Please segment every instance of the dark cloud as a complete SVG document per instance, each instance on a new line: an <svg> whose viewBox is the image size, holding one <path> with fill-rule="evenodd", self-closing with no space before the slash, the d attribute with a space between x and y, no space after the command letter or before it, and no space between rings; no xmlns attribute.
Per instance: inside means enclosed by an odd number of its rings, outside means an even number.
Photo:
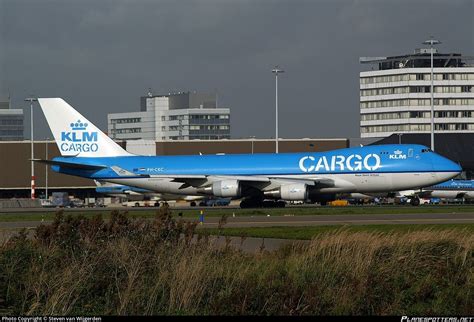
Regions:
<svg viewBox="0 0 474 322"><path fill-rule="evenodd" d="M145 1L141 0L91 1L76 1L0 0L1 61L0 94L11 93L15 107L24 107L23 98L31 93L44 97L61 96L105 130L107 113L138 110L139 98L150 87L157 93L187 90L218 91L219 103L232 108L232 136L237 137L271 137L274 132L274 79L270 70L277 63L287 72L279 79L281 137L355 137L359 135L358 72L364 68L358 62L359 56L382 56L410 53L432 34L443 42L439 50L473 54L473 0L435 1L314 1L293 0L281 1L240 1L236 0L190 1ZM42 116L37 112L38 138L50 135Z"/></svg>

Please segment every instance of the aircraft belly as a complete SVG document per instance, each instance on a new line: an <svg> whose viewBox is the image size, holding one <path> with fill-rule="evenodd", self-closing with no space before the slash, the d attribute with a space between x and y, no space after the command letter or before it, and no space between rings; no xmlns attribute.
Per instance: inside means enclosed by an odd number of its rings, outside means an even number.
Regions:
<svg viewBox="0 0 474 322"><path fill-rule="evenodd" d="M196 188L192 187L189 187L182 189L179 188L184 184L180 182L173 182L172 179L141 178L140 179L132 178L134 179L120 178L116 178L107 180L110 182L125 185L127 185L154 191L158 193L167 193L181 195L199 195Z"/></svg>
<svg viewBox="0 0 474 322"><path fill-rule="evenodd" d="M398 173L392 175L392 190L394 191L409 190L415 188L420 188L436 184L440 182L440 180L437 173L431 172L425 172L423 173Z"/></svg>
<svg viewBox="0 0 474 322"><path fill-rule="evenodd" d="M359 173L357 174L349 174L337 175L342 179L352 184L352 186L345 187L344 191L337 191L340 192L357 192L361 193L368 192L374 192L387 191L391 190L392 182L391 174L381 173Z"/></svg>
<svg viewBox="0 0 474 322"><path fill-rule="evenodd" d="M441 190L436 190L431 192L430 197L435 198L442 198L453 199L457 197L460 192L460 191Z"/></svg>
<svg viewBox="0 0 474 322"><path fill-rule="evenodd" d="M467 199L474 199L474 191L469 191L465 194L464 198Z"/></svg>

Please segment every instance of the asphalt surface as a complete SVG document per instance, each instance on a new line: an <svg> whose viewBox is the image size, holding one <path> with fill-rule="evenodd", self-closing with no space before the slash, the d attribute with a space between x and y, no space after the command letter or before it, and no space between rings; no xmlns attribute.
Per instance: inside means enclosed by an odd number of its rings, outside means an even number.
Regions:
<svg viewBox="0 0 474 322"><path fill-rule="evenodd" d="M364 214L360 215L356 214L348 215L315 215L293 216L254 216L228 217L225 227L261 227L284 226L313 226L336 225L368 225L391 224L464 224L469 223L474 224L474 213L435 213L417 214ZM41 224L41 221L19 221L17 222L0 222L0 229L10 229L33 228ZM217 227L221 218L217 217L205 217L202 226L210 228ZM198 217L194 218L184 218L184 220L197 221ZM43 222L48 223L49 221Z"/></svg>

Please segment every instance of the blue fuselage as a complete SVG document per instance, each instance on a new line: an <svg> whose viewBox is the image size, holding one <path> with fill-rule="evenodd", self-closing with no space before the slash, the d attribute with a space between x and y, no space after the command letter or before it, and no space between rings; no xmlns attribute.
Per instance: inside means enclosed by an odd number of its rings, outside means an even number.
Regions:
<svg viewBox="0 0 474 322"><path fill-rule="evenodd" d="M461 170L460 166L420 145L380 145L363 147L342 149L316 153L247 154L227 155L147 156L131 156L92 158L76 157L60 157L53 159L61 165L54 165L53 170L67 174L132 186L157 192L185 194L190 195L197 194L191 183L184 188L182 182L187 182L197 176L205 177L208 183L225 180L250 181L263 178L281 186L290 181L306 180L315 183L313 188L322 193L347 192L366 192L393 191L425 187L445 181L457 175ZM180 183L175 182L177 177L184 178ZM65 163L74 163L75 166L64 166ZM77 167L83 164L85 168ZM316 189L318 183L321 188Z"/></svg>
<svg viewBox="0 0 474 322"><path fill-rule="evenodd" d="M109 167L117 166L137 176L191 175L266 176L352 174L385 173L392 173L461 172L461 167L450 160L430 151L426 147L418 145L381 145L356 148L349 148L317 153L306 152L302 153L256 154L213 155L159 156L139 156L92 158L68 157L56 157L54 161L58 161L105 166L99 170L84 170L52 166L55 171L88 178L104 180L121 177Z"/></svg>

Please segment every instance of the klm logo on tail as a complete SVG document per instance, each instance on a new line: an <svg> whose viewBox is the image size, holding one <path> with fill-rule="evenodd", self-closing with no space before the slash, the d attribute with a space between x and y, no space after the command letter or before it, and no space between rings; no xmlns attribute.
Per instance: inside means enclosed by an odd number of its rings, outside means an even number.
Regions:
<svg viewBox="0 0 474 322"><path fill-rule="evenodd" d="M87 131L88 123L83 123L79 120L76 122L70 124L71 131L65 131L61 132L60 147L61 151L68 152L96 152L100 149L97 143L98 139L98 132L93 131L91 132Z"/></svg>

